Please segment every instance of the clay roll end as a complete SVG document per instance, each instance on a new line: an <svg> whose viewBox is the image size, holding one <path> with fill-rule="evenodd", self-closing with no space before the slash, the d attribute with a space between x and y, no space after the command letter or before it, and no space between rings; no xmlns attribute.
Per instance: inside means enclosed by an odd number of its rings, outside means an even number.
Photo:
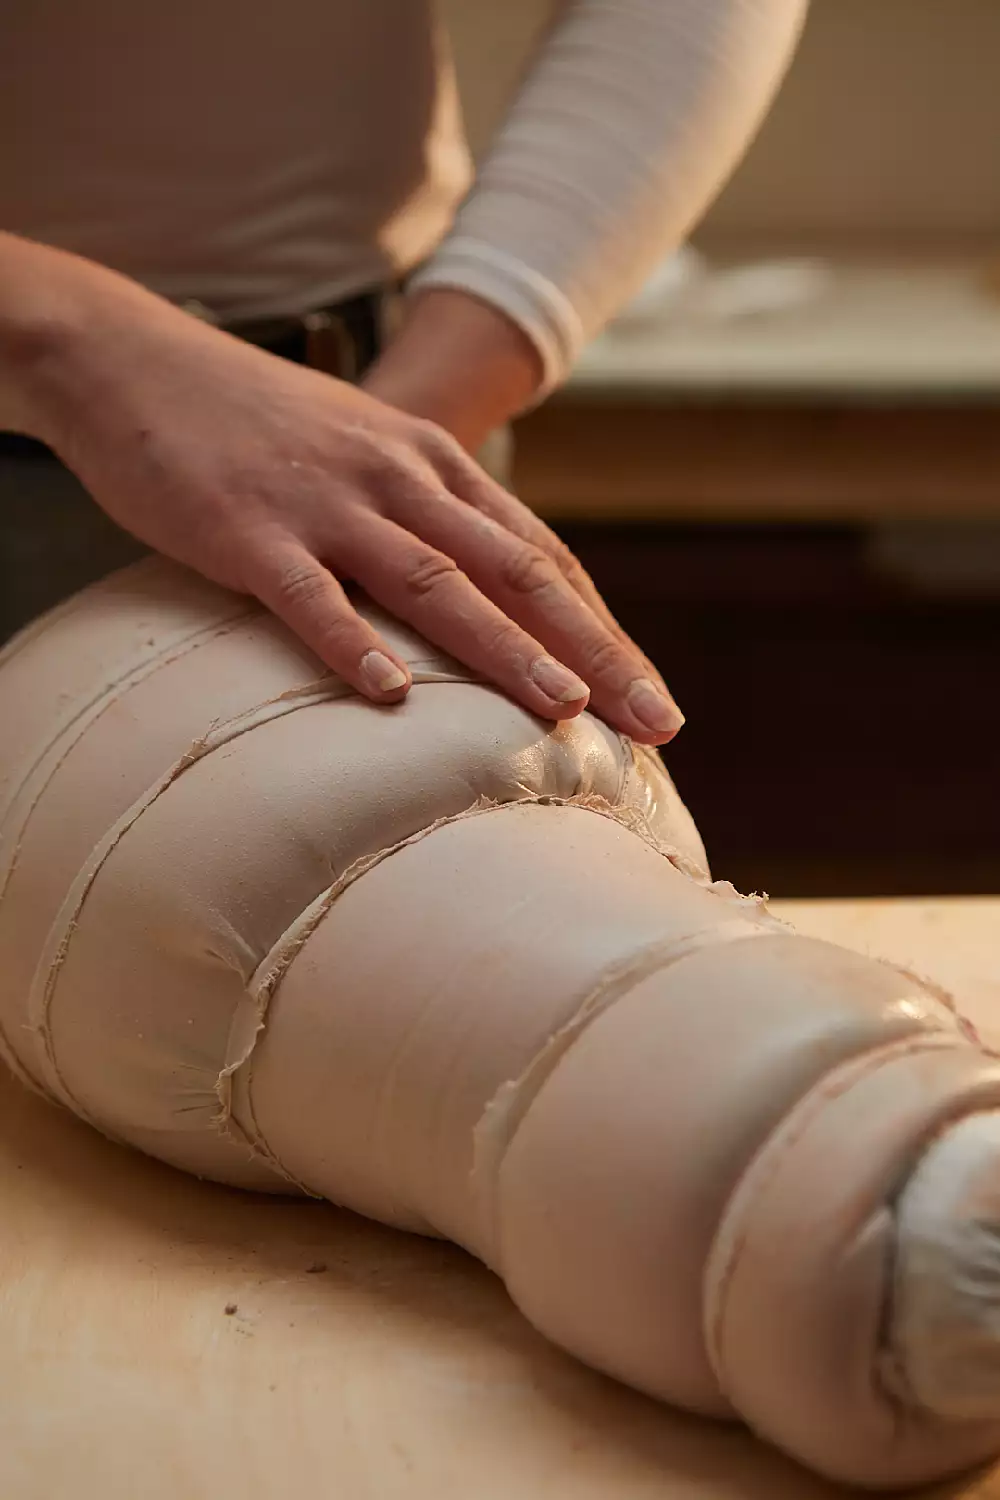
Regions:
<svg viewBox="0 0 1000 1500"><path fill-rule="evenodd" d="M941 1131L923 1154L902 1191L896 1205L897 1246L892 1302L887 1325L886 1381L899 1399L945 1421L995 1421L1000 1419L1000 1110L971 1113Z"/></svg>

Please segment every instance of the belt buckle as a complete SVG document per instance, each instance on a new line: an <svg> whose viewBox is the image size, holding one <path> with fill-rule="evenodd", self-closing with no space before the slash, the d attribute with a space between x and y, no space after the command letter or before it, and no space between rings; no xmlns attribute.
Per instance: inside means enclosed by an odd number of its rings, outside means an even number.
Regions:
<svg viewBox="0 0 1000 1500"><path fill-rule="evenodd" d="M325 374L347 381L355 381L359 372L355 341L344 321L334 313L327 310L319 310L305 315L302 322L306 335L306 360L309 367Z"/></svg>

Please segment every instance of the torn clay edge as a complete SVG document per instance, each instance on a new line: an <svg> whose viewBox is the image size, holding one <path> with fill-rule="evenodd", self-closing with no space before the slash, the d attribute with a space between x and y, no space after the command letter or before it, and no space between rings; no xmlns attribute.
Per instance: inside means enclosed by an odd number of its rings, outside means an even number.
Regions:
<svg viewBox="0 0 1000 1500"><path fill-rule="evenodd" d="M103 682L100 689L85 701L76 700L43 747L36 747L11 775L12 793L0 813L0 899L1 903L17 866L27 828L50 783L89 729L128 691L196 649L226 635L254 615L245 610L183 634L168 635L155 655L133 662L113 680ZM0 1058L23 1084L35 1092L42 1091L16 1053L0 1019Z"/></svg>
<svg viewBox="0 0 1000 1500"><path fill-rule="evenodd" d="M479 1218L494 1269L501 1273L495 1210L496 1185L505 1151L548 1078L588 1026L644 978L710 947L770 935L784 935L818 943L770 911L766 894L743 895L728 880L714 881L681 851L658 837L642 813L629 805L614 805L593 793L564 798L548 794L525 794L502 803L484 797L463 811L443 817L395 844L357 859L330 887L309 904L287 928L255 971L246 989L254 1013L235 1016L230 1036L236 1048L216 1082L220 1109L217 1123L223 1132L236 1129L254 1155L265 1160L272 1170L308 1197L321 1197L289 1172L269 1146L252 1111L252 1062L254 1050L284 975L341 895L372 869L443 828L479 816L536 806L571 807L603 816L636 835L684 876L732 908L715 925L651 946L605 970L572 1017L555 1031L517 1079L505 1081L487 1104L473 1132L473 1194L480 1198ZM927 983L908 969L878 958L872 959L927 990L953 1013L965 1040L971 1040L953 998L939 984ZM620 786L622 795L630 782L627 775ZM668 777L657 757L657 767Z"/></svg>
<svg viewBox="0 0 1000 1500"><path fill-rule="evenodd" d="M129 656L110 681L105 679L89 697L74 700L44 744L33 748L9 777L11 794L0 806L0 902L16 869L26 829L50 782L84 735L101 716L133 688L186 655L264 614L256 600L238 599L208 583L203 590L219 596L219 604L208 622L166 631L153 656ZM136 574L154 575L178 571L173 563L152 556L99 580L25 626L0 649L0 667L13 658L26 646L78 612L81 602L96 594L115 595L122 586L132 587ZM133 820L132 812L141 813L189 765L225 741L213 742L213 734L224 726L211 724L207 732L127 811L106 837L122 835ZM437 650L428 658L415 658L409 663L414 682L447 681L477 683L480 678ZM19 1055L0 1018L0 1060L28 1090L46 1096L59 1092L58 1068L53 1055L49 1089L37 1080ZM658 756L618 733L623 763L617 798L624 800L631 777L642 780L648 793L651 786L637 766L637 750L645 751L659 776L671 780ZM322 679L330 699L355 695L349 685L332 675ZM104 844L102 840L81 869L55 915L54 928L71 894ZM280 702L319 687L319 682L301 685L268 702ZM245 717L257 714L265 705L253 705L227 723L235 726ZM29 996L29 1019L38 977L37 969ZM26 799L30 799L12 830L11 826ZM42 956L51 950L51 929ZM65 951L54 960L58 968L65 959ZM46 1014L51 1005L51 993L44 1005Z"/></svg>
<svg viewBox="0 0 1000 1500"><path fill-rule="evenodd" d="M5 804L0 798L0 903L16 869L27 826L54 776L88 730L130 690L191 652L263 617L266 611L253 599L241 599L206 583L204 591L219 595L219 609L207 622L166 632L153 655L132 654L109 682L106 678L88 699L74 699L43 747L35 746L9 777L11 793ZM129 566L89 586L27 625L0 649L0 667L19 653L21 649L76 613L82 601L94 594L115 595L120 585L131 585L136 573L187 572L161 558L154 557ZM430 657L416 657L409 662L413 682L472 682L474 678L436 649ZM0 1060L28 1090L49 1098L52 1092L39 1082L22 1060L0 1018ZM324 674L321 678L288 690L273 703L322 686L330 690L323 695L333 700L357 695L355 689L334 674ZM206 744L219 725L214 723L165 774L171 781L198 757L198 747ZM12 833L9 827L25 798L31 798ZM267 705L257 704L227 722L231 724ZM154 783L155 795L165 789L166 784ZM199 585L204 581L190 575Z"/></svg>
<svg viewBox="0 0 1000 1500"><path fill-rule="evenodd" d="M753 920L738 914L722 917L716 924L663 942L652 944L606 971L576 1009L574 1015L554 1032L516 1079L506 1081L492 1096L474 1130L471 1178L484 1254L492 1269L503 1277L504 1264L499 1205L499 1180L506 1153L523 1122L553 1074L590 1026L622 1001L642 982L708 949L782 933L780 923L764 910ZM732 899L721 893L721 900Z"/></svg>
<svg viewBox="0 0 1000 1500"><path fill-rule="evenodd" d="M48 1025L55 985L86 896L104 862L124 833L188 766L236 736L275 716L261 713L268 707L285 703L295 707L357 695L341 678L325 675L321 680L297 686L222 723L214 723L115 823L85 861L56 912L28 994L29 1031L42 1041L42 1082L38 1081L18 1054L0 1019L0 1060L29 1091L57 1099L87 1120L87 1115L61 1078ZM11 795L0 811L0 902L17 865L26 828L53 777L93 723L133 688L197 648L259 618L264 612L255 600L234 598L211 584L204 591L219 595L220 604L207 622L166 632L153 656L131 656L110 681L105 679L89 698L76 698L42 747L35 746L10 776ZM152 556L99 580L25 626L0 649L0 667L58 624L73 617L83 601L95 594L116 594L121 586L131 586L137 573L154 575L176 571L176 565ZM479 677L436 650L431 657L408 660L414 683L445 682L478 684ZM632 780L642 780L648 797L651 786L637 766L637 751L645 751L659 776L673 786L658 756L617 733L623 764L616 796L622 801ZM39 970L75 892L78 898L55 951L41 996L39 992ZM28 796L30 800L13 832L9 825ZM704 873L692 867L694 878Z"/></svg>
<svg viewBox="0 0 1000 1500"><path fill-rule="evenodd" d="M127 690L166 663L165 658L211 640L218 633L224 633L258 617L261 609L252 602L217 591L229 604L197 622L171 626L166 619L148 625L145 632L150 637L142 651L132 649L116 662L111 680L97 673L85 689L60 695L59 703L69 699L69 705L41 747L35 745L0 784L0 831L4 830L9 816L31 778L64 737L90 709L99 708L119 687ZM110 585L132 570L126 569L85 589L24 628L0 649L0 671L27 645L46 634L52 627L72 617L81 601L91 594L115 594ZM163 601L149 600L151 609ZM81 732L89 726L89 718L83 723ZM159 632L159 644L152 645ZM3 790L10 784L10 796Z"/></svg>
<svg viewBox="0 0 1000 1500"><path fill-rule="evenodd" d="M22 1028L35 1036L41 1081L33 1076L19 1057L7 1065L28 1090L60 1103L106 1135L112 1134L89 1114L70 1089L59 1068L51 1026L51 1012L59 976L88 893L115 847L145 811L192 765L244 733L285 714L321 703L358 698L355 688L335 676L325 676L317 681L298 685L223 722L214 724L140 796L103 837L77 874L53 921L29 991L27 1024ZM468 675L443 668L437 652L432 657L409 661L413 685L452 684L463 686L478 685ZM227 1106L222 1113L232 1139L258 1154ZM215 1085L221 1102L224 1079L239 1066L239 1060L231 1069L228 1064ZM623 752L623 767L618 794L624 791L631 759ZM231 1036L240 1031L246 1020L239 1010L232 1020ZM267 1154L267 1158L286 1181L295 1181ZM631 743L619 736L623 747Z"/></svg>
<svg viewBox="0 0 1000 1500"><path fill-rule="evenodd" d="M74 893L77 899L60 936L43 986L38 985L41 960L29 995L29 1027L41 1040L49 1070L47 1090L26 1073L19 1059L5 1054L9 1044L0 1036L0 1053L19 1079L32 1090L57 1098L69 1108L99 1128L73 1096L59 1070L50 1025L50 1012L59 972L66 959L69 944L87 894L104 863L129 827L189 766L241 734L296 708L357 695L350 686L335 678L325 678L318 682L300 685L264 703L256 705L222 725L213 725L115 824L80 871L57 915L43 952L43 958L53 951L53 936ZM611 818L637 835L663 855L684 875L720 896L758 908L775 929L793 930L766 911L766 897L744 897L728 882L710 882L707 872L677 849L660 842L643 813L626 805L613 806L601 797L589 796L567 798L529 794L502 804L484 801L461 813L439 820L400 844L359 860L336 884L315 900L282 938L299 932L301 925L320 904L323 908L315 917L316 923L342 889L383 858L457 818L532 802L583 807ZM257 1015L250 1038L237 1048L237 1057L228 1061L216 1083L221 1110L220 1125L249 1148L254 1155L262 1155L281 1176L305 1192L304 1185L296 1183L267 1148L253 1118L248 1089L246 1104L251 1130L245 1131L233 1106L233 1078L249 1058L264 1020L268 1000L280 979L280 973L258 990ZM156 657L123 674L112 684L106 685L102 700L125 682L130 687L190 648L216 638L219 633L253 619L261 612L252 605L225 619L219 619L187 636L168 641ZM673 787L659 757L618 734L623 751L623 773L617 794L623 798L632 779L640 779L649 792L649 783L636 764L639 754L647 756L658 776ZM421 671L425 663L414 661L413 682L475 682L472 677L439 670ZM591 997L563 1031L580 1031L602 1007ZM235 1015L230 1040L245 1030L246 1016ZM305 932L287 959L285 967L310 934ZM494 1107L500 1108L500 1095L488 1107L482 1125ZM549 1042L543 1052L558 1044L559 1032ZM500 1093L517 1089L518 1085L511 1081ZM99 717L107 703L101 702L93 718ZM72 726L75 716L60 728L62 733ZM581 1020L584 1009L588 1010L588 1021ZM254 994L253 979L247 993ZM676 959L686 955L676 951ZM43 618L42 626L53 616Z"/></svg>
<svg viewBox="0 0 1000 1500"><path fill-rule="evenodd" d="M13 634L0 648L0 670L27 646L64 620L76 613L81 604L98 595L116 597L123 584L133 583L137 574L150 575L185 576L203 596L226 597L227 591L183 567L161 556L151 555L125 565L90 583L29 621ZM260 612L261 607L249 598L242 602L247 611ZM230 601L236 596L228 594Z"/></svg>
<svg viewBox="0 0 1000 1500"><path fill-rule="evenodd" d="M358 696L352 687L336 678L301 685L212 727L160 776L109 829L80 869L53 920L29 989L26 1030L35 1036L41 1083L33 1080L27 1086L58 1101L98 1129L102 1129L74 1097L59 1070L50 1023L51 1009L59 977L84 905L97 876L119 842L144 813L190 766L257 726L302 708ZM412 672L414 682L454 681L434 671L424 673L419 670Z"/></svg>
<svg viewBox="0 0 1000 1500"><path fill-rule="evenodd" d="M88 699L71 698L71 705L43 747L35 746L0 786L0 902L16 867L25 828L53 775L81 736L102 713L118 687L126 690L161 666L261 613L254 601L238 599L197 578L201 592L218 596L220 603L207 621L166 630L154 657L131 655L114 679L101 681L98 689ZM83 589L28 623L0 648L0 670L7 666L22 650L77 613L82 601L98 594L115 597L122 585L131 584L136 573L153 574L181 570L159 558L149 558L121 569ZM0 1020L0 1060L30 1092L45 1094L20 1058ZM78 726L79 732L49 769L13 835L7 832L22 800L61 742ZM13 836L13 847L7 856L3 852ZM153 598L151 608L163 602Z"/></svg>
<svg viewBox="0 0 1000 1500"><path fill-rule="evenodd" d="M745 1224L754 1214L761 1216L760 1205L804 1132L833 1098L850 1091L857 1083L886 1066L912 1056L961 1052L965 1037L958 1023L954 1031L937 1029L896 1039L867 1052L843 1060L828 1076L815 1082L757 1148L726 1203L710 1248L702 1281L705 1299L704 1322L705 1346L721 1391L732 1402L725 1342L726 1317L733 1280L741 1267L747 1236ZM891 1219L890 1251L885 1269L881 1314L877 1326L872 1368L873 1388L892 1414L898 1442L902 1423L942 1422L941 1418L921 1404L911 1392L895 1339L894 1311L898 1281L898 1225L895 1205L911 1179L912 1169L938 1137L962 1117L944 1107L910 1151L908 1167L901 1171L895 1191L887 1195L883 1204ZM998 1055L979 1047L983 1062ZM907 970L896 971L909 978ZM992 1087L1000 1089L1000 1078Z"/></svg>
<svg viewBox="0 0 1000 1500"><path fill-rule="evenodd" d="M634 742L624 735L620 735L621 742L629 759L629 767L620 801L634 803L628 791L635 782L642 786L646 820L655 836L661 815L669 822L674 816L680 818L693 838L699 859L698 870L700 878L711 880L710 861L698 828L682 796L673 781L658 751L653 747Z"/></svg>
<svg viewBox="0 0 1000 1500"><path fill-rule="evenodd" d="M561 798L548 794L529 794L501 803L483 797L463 811L443 817L397 843L358 859L290 924L257 969L246 990L254 1010L236 1016L230 1033L233 1050L217 1082L220 1109L217 1123L222 1130L238 1130L250 1149L303 1193L318 1196L285 1169L279 1158L272 1152L252 1111L252 1056L269 1011L284 975L339 897L371 869L442 829L470 818L534 806L571 807L602 816L638 836L685 877L741 909L740 921L744 936L756 934L757 928L741 914L751 909L765 930L788 931L787 925L768 912L763 898L742 896L727 882L712 883L682 852L659 839L641 813L627 806L615 806L593 793ZM690 941L686 938L661 946L676 948ZM630 965L641 964L648 949ZM575 1021L562 1030L573 1028Z"/></svg>
<svg viewBox="0 0 1000 1500"><path fill-rule="evenodd" d="M132 689L199 648L230 633L248 618L245 613L213 621L209 626L168 636L154 653L130 662L112 678L102 680L99 687L86 698L75 700L43 744L34 746L22 762L11 774L11 794L0 810L0 859L4 867L0 876L0 896L5 888L15 863L23 829L53 776L84 735L110 707L119 702ZM17 824L18 806L30 795L29 805ZM4 847L13 841L13 847L5 857Z"/></svg>
<svg viewBox="0 0 1000 1500"><path fill-rule="evenodd" d="M821 943L774 916L758 898L740 896L727 882L716 882L706 888L722 898L744 904L751 901L757 909L749 919L738 914L678 938L652 945L607 972L581 1004L574 1016L549 1038L548 1042L517 1078L504 1084L487 1106L476 1128L476 1157L472 1175L484 1178L479 1187L484 1196L494 1198L503 1155L548 1079L583 1032L638 983L714 946L766 936L791 936L810 943ZM955 1031L939 1033L953 1039L970 1040L952 998L938 986L927 986L908 970L881 960L874 960L942 1001L955 1022Z"/></svg>

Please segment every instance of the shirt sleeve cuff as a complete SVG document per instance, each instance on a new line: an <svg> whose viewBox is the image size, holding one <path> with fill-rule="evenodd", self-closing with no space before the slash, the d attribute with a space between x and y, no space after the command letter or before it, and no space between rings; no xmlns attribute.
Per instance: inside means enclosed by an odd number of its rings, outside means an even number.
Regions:
<svg viewBox="0 0 1000 1500"><path fill-rule="evenodd" d="M582 322L571 302L555 284L513 256L489 244L466 236L449 237L433 257L410 281L411 292L433 287L462 290L498 308L521 329L539 353L544 377L531 405L537 404L563 382L577 360L586 340Z"/></svg>

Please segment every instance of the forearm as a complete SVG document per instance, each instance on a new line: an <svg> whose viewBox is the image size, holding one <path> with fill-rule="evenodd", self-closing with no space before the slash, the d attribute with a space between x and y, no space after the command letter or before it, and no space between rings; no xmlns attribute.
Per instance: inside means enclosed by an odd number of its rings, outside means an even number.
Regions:
<svg viewBox="0 0 1000 1500"><path fill-rule="evenodd" d="M477 184L448 238L416 280L417 287L451 287L478 296L504 312L534 343L544 370L543 389L563 379L583 344L623 305L653 267L684 239L742 155L778 87L798 34L807 0L568 0L479 173Z"/></svg>
<svg viewBox="0 0 1000 1500"><path fill-rule="evenodd" d="M44 245L0 231L0 431L16 431L53 443L71 407L75 412L93 389L96 371L84 351L119 345L127 330L176 313L138 285L104 267ZM397 408L439 423L471 449L530 401L541 380L541 365L533 344L507 316L495 308L461 292L434 290L413 297L397 337L365 383L372 393Z"/></svg>
<svg viewBox="0 0 1000 1500"><path fill-rule="evenodd" d="M400 331L364 383L369 391L389 404L444 427L470 451L475 451L491 432L531 402L543 379L542 363L533 343L505 313L476 297L451 289L430 289L412 297Z"/></svg>
<svg viewBox="0 0 1000 1500"><path fill-rule="evenodd" d="M36 437L58 447L71 428L103 399L108 355L121 355L130 336L177 315L170 305L127 278L86 259L0 231L0 429Z"/></svg>
<svg viewBox="0 0 1000 1500"><path fill-rule="evenodd" d="M47 403L43 394L53 364L59 361L73 338L73 331L85 317L88 283L92 281L88 263L50 248L0 231L0 430L15 431L41 438L48 437Z"/></svg>

